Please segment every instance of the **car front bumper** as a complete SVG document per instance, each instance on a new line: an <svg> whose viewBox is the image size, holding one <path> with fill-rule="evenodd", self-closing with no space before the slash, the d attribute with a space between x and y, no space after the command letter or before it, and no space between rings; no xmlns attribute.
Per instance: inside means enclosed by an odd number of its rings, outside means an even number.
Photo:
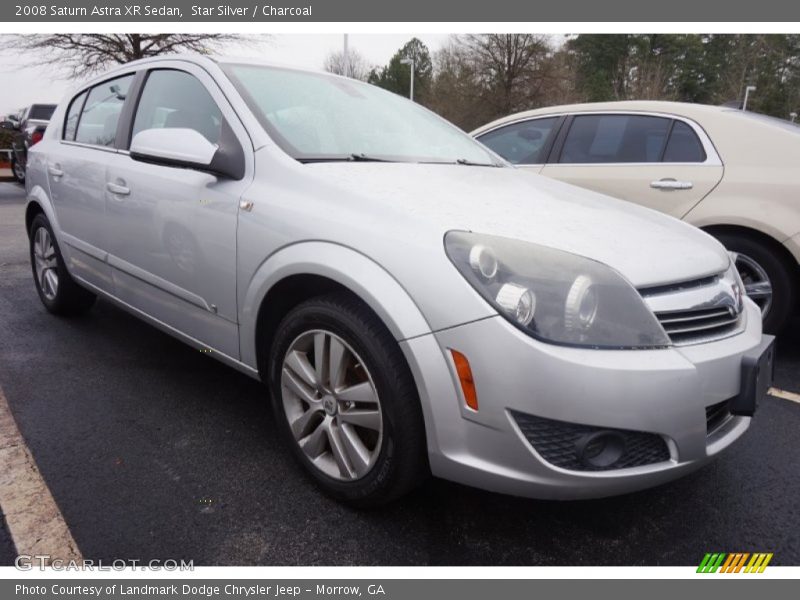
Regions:
<svg viewBox="0 0 800 600"><path fill-rule="evenodd" d="M746 329L733 337L708 343L657 350L594 350L545 344L525 335L499 315L401 342L421 392L432 474L475 487L521 496L552 499L575 499L616 495L664 483L700 467L740 437L749 426L750 417L728 416L721 427L709 436L706 408L723 403L740 393L742 356L761 345L760 313L754 303L746 301ZM656 434L665 442L669 455L658 463L607 470L574 470L557 466L542 457L524 435L514 413L601 429L619 429ZM479 411L466 407L449 349L457 350L469 359L477 393Z"/></svg>

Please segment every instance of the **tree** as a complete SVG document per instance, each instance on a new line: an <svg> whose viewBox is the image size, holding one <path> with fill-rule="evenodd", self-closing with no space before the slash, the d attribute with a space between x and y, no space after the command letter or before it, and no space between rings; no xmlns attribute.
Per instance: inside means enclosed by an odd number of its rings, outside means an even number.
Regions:
<svg viewBox="0 0 800 600"><path fill-rule="evenodd" d="M413 38L397 51L385 67L372 69L368 78L368 82L398 94L408 96L410 91L411 65L403 64L402 60L409 59L414 60L414 92L415 100L425 104L428 99L432 78L433 68L430 53L426 45L417 38Z"/></svg>
<svg viewBox="0 0 800 600"><path fill-rule="evenodd" d="M485 34L480 35L453 36L449 44L436 53L433 89L429 102L433 109L467 130L501 116L543 105L547 97L561 99L566 87L555 72L551 45L548 38L529 34Z"/></svg>
<svg viewBox="0 0 800 600"><path fill-rule="evenodd" d="M371 68L365 57L356 50L351 48L348 52L348 72L345 74L345 64L343 51L330 52L325 59L324 68L327 71L335 74L342 75L363 81L367 81L371 72Z"/></svg>
<svg viewBox="0 0 800 600"><path fill-rule="evenodd" d="M485 34L483 35L466 35L462 42L475 64L474 69L478 78L477 82L483 91L483 99L491 104L499 114L507 114L521 110L532 108L536 98L546 83L544 68L550 49L547 40L544 36L529 34Z"/></svg>
<svg viewBox="0 0 800 600"><path fill-rule="evenodd" d="M31 62L53 66L65 71L69 77L83 77L102 70L111 64L122 64L138 59L184 51L206 54L221 47L228 42L244 40L243 36L231 34L38 34L9 36L0 44L0 48L25 53L32 53L35 57Z"/></svg>

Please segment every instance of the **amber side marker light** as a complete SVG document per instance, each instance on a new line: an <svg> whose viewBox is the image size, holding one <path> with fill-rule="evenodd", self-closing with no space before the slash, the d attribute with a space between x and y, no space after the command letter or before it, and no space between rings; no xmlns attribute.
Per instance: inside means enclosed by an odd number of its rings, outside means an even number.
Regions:
<svg viewBox="0 0 800 600"><path fill-rule="evenodd" d="M456 350L450 349L467 406L473 410L478 411L478 400L474 381L470 365L468 359L462 354Z"/></svg>

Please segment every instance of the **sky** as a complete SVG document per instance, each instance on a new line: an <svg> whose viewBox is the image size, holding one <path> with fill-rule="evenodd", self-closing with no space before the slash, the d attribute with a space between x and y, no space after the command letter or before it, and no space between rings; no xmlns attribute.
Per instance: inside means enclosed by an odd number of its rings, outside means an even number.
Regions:
<svg viewBox="0 0 800 600"><path fill-rule="evenodd" d="M6 52L0 52L0 116L15 112L20 108L36 102L55 103L62 99L63 95L81 81L69 79L52 67L34 66L36 56L22 57ZM279 63L313 69L322 69L328 52L341 50L343 45L343 35L331 34L279 34L272 36L266 41L244 46L233 45L227 48L223 53L239 56L257 56ZM450 34L350 34L349 47L356 50L372 64L384 66L399 48L413 37L418 37L434 52L447 42Z"/></svg>

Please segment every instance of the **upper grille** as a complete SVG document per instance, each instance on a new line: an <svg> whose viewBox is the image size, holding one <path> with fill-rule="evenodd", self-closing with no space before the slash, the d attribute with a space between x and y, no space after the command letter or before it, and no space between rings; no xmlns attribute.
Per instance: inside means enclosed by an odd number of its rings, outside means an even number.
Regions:
<svg viewBox="0 0 800 600"><path fill-rule="evenodd" d="M674 345L695 344L725 338L740 332L744 325L741 299L734 288L735 283L723 274L691 281L638 289L641 295L660 323Z"/></svg>
<svg viewBox="0 0 800 600"><path fill-rule="evenodd" d="M741 316L734 311L726 307L718 307L714 308L704 308L693 310L668 311L654 313L674 344L695 343L719 338L734 332L738 329Z"/></svg>

